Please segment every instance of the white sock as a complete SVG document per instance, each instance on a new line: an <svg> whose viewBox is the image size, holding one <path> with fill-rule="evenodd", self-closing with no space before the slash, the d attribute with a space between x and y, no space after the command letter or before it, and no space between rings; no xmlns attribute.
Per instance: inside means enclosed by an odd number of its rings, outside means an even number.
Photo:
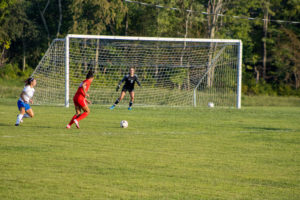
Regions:
<svg viewBox="0 0 300 200"><path fill-rule="evenodd" d="M23 115L23 118L30 118L30 114L29 116L27 113Z"/></svg>
<svg viewBox="0 0 300 200"><path fill-rule="evenodd" d="M20 114L17 116L16 124L20 124L21 119L22 121L23 116L24 115Z"/></svg>

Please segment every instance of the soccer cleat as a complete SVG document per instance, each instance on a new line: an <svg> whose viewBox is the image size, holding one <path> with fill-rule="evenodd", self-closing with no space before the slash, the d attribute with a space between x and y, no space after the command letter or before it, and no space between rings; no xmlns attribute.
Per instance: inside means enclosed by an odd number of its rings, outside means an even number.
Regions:
<svg viewBox="0 0 300 200"><path fill-rule="evenodd" d="M78 121L75 119L74 118L74 122L77 128L79 129L80 127Z"/></svg>
<svg viewBox="0 0 300 200"><path fill-rule="evenodd" d="M69 124L65 127L68 129L72 128L71 127Z"/></svg>
<svg viewBox="0 0 300 200"><path fill-rule="evenodd" d="M128 107L128 110L132 110L132 107Z"/></svg>
<svg viewBox="0 0 300 200"><path fill-rule="evenodd" d="M19 126L19 124L15 124L15 126Z"/></svg>
<svg viewBox="0 0 300 200"><path fill-rule="evenodd" d="M110 110L113 110L115 107L115 105L112 105L110 108Z"/></svg>

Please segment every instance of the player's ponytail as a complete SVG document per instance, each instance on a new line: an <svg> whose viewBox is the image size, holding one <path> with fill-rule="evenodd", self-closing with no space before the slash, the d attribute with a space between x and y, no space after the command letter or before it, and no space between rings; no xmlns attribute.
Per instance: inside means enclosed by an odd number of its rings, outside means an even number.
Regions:
<svg viewBox="0 0 300 200"><path fill-rule="evenodd" d="M94 73L91 69L86 76L86 79L89 79L94 77Z"/></svg>
<svg viewBox="0 0 300 200"><path fill-rule="evenodd" d="M25 86L30 85L34 80L34 78L33 77L29 77L29 78L25 80Z"/></svg>

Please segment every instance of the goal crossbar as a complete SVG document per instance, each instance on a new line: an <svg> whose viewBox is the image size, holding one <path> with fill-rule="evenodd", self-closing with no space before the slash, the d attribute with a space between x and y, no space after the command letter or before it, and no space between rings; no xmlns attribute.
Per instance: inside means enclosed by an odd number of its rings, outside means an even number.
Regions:
<svg viewBox="0 0 300 200"><path fill-rule="evenodd" d="M177 42L204 42L223 43L241 43L241 40L233 39L208 39L188 38L177 38L157 37L144 37L124 36L117 36L97 35L81 35L73 34L69 34L65 37L68 38L72 38L91 39L101 39L120 40L126 40L145 41L158 41Z"/></svg>

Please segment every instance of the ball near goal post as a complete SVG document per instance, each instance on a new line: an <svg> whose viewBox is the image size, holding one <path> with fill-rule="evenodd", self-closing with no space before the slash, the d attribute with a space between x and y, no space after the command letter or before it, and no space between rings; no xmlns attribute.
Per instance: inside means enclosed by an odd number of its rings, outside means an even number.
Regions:
<svg viewBox="0 0 300 200"><path fill-rule="evenodd" d="M84 79L87 72L92 69L95 73L95 78L90 91L90 97L94 104L109 105L113 103L119 94L115 92L116 85L128 71L129 67L135 67L143 89L136 87L135 105L152 106L207 106L209 101L214 102L214 106L233 107L241 108L241 72L242 44L240 40L165 38L110 36L78 35L69 35L65 38L54 40L36 68L33 75L38 81L36 88L35 101L39 104L49 104L69 106L70 101L80 83ZM127 94L122 104L128 104L129 98Z"/></svg>
<svg viewBox="0 0 300 200"><path fill-rule="evenodd" d="M209 108L213 108L214 107L214 103L213 102L209 102L208 105Z"/></svg>

